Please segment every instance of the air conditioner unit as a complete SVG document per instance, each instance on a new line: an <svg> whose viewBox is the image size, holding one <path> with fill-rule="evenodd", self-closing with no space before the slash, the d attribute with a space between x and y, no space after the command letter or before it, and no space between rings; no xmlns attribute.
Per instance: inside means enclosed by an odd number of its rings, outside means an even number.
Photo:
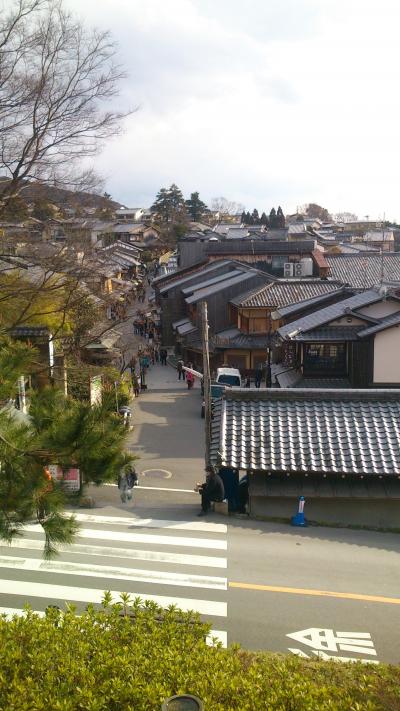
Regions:
<svg viewBox="0 0 400 711"><path fill-rule="evenodd" d="M294 265L291 263L285 263L284 266L284 277L288 278L293 276L293 269Z"/></svg>
<svg viewBox="0 0 400 711"><path fill-rule="evenodd" d="M297 277L302 277L303 275L303 264L299 263L295 263L297 264L294 264L294 276Z"/></svg>

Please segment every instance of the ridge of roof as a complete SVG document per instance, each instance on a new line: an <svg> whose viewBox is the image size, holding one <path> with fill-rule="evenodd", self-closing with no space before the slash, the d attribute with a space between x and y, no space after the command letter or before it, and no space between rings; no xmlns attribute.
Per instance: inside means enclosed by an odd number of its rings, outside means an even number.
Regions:
<svg viewBox="0 0 400 711"><path fill-rule="evenodd" d="M375 323L375 324L364 329L359 332L358 336L362 338L376 333L391 327L395 326L400 325L400 311L399 311L384 318Z"/></svg>
<svg viewBox="0 0 400 711"><path fill-rule="evenodd" d="M277 330L282 338L288 337L291 332L295 332L296 330L307 331L329 322L346 314L347 310L356 310L358 307L371 304L381 300L382 296L377 289L372 288L367 291L359 293L349 298L314 312L289 323Z"/></svg>

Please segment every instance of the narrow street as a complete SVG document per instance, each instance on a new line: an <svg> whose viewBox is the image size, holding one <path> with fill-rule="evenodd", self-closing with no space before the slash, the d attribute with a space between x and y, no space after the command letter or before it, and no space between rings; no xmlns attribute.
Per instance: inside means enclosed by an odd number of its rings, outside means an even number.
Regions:
<svg viewBox="0 0 400 711"><path fill-rule="evenodd" d="M315 658L356 659L366 662L400 662L400 540L399 535L367 531L316 527L299 530L287 525L211 513L205 518L197 519L200 501L193 489L195 482L204 479L204 421L200 418L201 397L198 382L191 392L170 366L153 365L148 371L147 388L133 403L133 429L129 437L129 446L138 456L139 487L135 488L132 502L122 505L116 485L90 489L97 503L92 510L75 510L81 529L79 538L53 561L42 560L43 535L37 525L26 526L24 537L15 541L11 547L0 546L0 612L20 615L26 601L41 614L49 604L63 607L66 601L75 602L79 611L89 602L100 603L104 590L111 590L115 600L122 591L167 605L196 610L210 623L213 635L225 645L237 642L246 648L277 651Z"/></svg>

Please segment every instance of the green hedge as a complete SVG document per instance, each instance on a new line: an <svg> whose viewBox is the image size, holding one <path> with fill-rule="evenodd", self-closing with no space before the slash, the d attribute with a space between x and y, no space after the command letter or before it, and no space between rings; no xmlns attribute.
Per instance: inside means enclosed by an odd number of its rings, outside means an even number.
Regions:
<svg viewBox="0 0 400 711"><path fill-rule="evenodd" d="M208 627L200 622L198 616L177 611L173 608L163 611L152 603L141 604L138 599L128 609L126 599L124 604L109 606L106 602L102 610L90 609L79 617L71 607L64 613L51 609L43 619L28 610L25 616L8 621L0 617L0 711L158 711L164 698L177 693L192 693L203 699L206 711L245 711L278 710L310 711L339 710L348 711L392 709L400 709L400 675L398 667L380 666L302 660L297 657L245 652L236 646L224 651L220 646L210 647L204 642ZM128 614L128 610L134 614L134 624Z"/></svg>

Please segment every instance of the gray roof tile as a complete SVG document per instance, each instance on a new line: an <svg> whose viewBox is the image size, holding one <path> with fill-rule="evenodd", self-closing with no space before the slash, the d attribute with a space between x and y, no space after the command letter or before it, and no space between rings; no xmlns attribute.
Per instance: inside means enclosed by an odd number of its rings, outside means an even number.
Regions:
<svg viewBox="0 0 400 711"><path fill-rule="evenodd" d="M323 325L344 315L348 310L354 311L358 308L380 301L382 296L377 289L370 289L370 290L359 293L349 298L321 309L313 313L293 321L280 328L278 332L283 338L287 337L289 334L298 330L305 332Z"/></svg>
<svg viewBox="0 0 400 711"><path fill-rule="evenodd" d="M325 254L324 256L330 268L329 273L329 277L339 280L356 288L368 288L372 286L379 285L382 281L395 282L400 282L400 253L383 254L383 258L379 255L365 253L361 255L333 255Z"/></svg>
<svg viewBox="0 0 400 711"><path fill-rule="evenodd" d="M400 451L398 447L400 436L400 391L369 390L365 391L345 390L273 390L257 392L239 389L226 391L223 398L215 403L212 425L211 457L215 463L220 452L223 465L246 470L252 469L274 472L302 472L375 475L400 475Z"/></svg>
<svg viewBox="0 0 400 711"><path fill-rule="evenodd" d="M283 307L288 305L337 291L341 285L337 282L322 281L318 279L299 279L295 281L285 280L277 281L255 289L232 300L233 304L246 308L268 307L277 308Z"/></svg>

